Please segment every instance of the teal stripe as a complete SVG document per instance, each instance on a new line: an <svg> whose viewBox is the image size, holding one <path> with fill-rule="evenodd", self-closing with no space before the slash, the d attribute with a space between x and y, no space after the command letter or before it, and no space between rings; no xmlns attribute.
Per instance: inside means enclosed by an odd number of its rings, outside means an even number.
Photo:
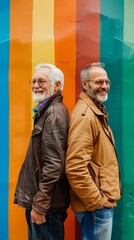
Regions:
<svg viewBox="0 0 134 240"><path fill-rule="evenodd" d="M100 60L105 63L106 68L109 77L112 83L108 101L106 103L107 110L109 114L109 123L114 133L117 150L121 171L122 179L123 181L123 160L122 162L123 157L122 132L122 78L122 63L123 45L123 41L124 7L124 1L122 0L113 1L101 0L100 3L101 12L100 21ZM122 229L121 222L123 211L123 197L118 203L118 208L115 208L115 215L113 235L113 240L120 239L122 239L121 227Z"/></svg>
<svg viewBox="0 0 134 240"><path fill-rule="evenodd" d="M9 39L10 37L9 32L10 2L9 0L0 0L0 54L0 68L1 72L0 81L1 82L0 89L1 104L0 105L0 115L1 113L0 124L1 128L0 133L1 134L0 141L0 160L1 158L0 171L0 239L3 240L8 240L8 167L9 161L8 163L9 153L9 145L8 141L9 137L8 128L9 121L8 123L9 115L9 107L8 86L8 81L9 59Z"/></svg>
<svg viewBox="0 0 134 240"><path fill-rule="evenodd" d="M134 21L134 1L125 0L124 23L124 27L123 62L123 110L122 114L123 118L123 147L124 145L123 152L124 174L124 214L123 225L125 226L125 230L123 233L124 239L129 240L134 239L134 183L134 73L133 75L134 69L134 35L133 31Z"/></svg>

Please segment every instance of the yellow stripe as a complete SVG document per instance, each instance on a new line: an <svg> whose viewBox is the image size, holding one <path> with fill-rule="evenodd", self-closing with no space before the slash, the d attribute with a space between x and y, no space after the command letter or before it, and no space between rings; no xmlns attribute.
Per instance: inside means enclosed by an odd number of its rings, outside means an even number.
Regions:
<svg viewBox="0 0 134 240"><path fill-rule="evenodd" d="M46 0L48 1L40 0L34 0L33 3L33 33L32 37L33 41L32 48L32 60L33 68L34 68L36 64L43 62L54 63L54 16L54 0Z"/></svg>
<svg viewBox="0 0 134 240"><path fill-rule="evenodd" d="M39 63L54 63L54 0L46 0L48 1L40 0L33 0L33 22L32 47L32 67L33 73L35 66ZM33 107L37 104L32 101L32 107Z"/></svg>

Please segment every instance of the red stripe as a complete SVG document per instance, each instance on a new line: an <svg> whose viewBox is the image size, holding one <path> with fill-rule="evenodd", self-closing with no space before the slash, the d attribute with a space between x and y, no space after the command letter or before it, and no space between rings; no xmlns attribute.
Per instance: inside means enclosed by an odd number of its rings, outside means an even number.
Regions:
<svg viewBox="0 0 134 240"><path fill-rule="evenodd" d="M88 5L86 0L82 1L81 0L77 0L77 6L76 17L77 21L76 30L76 47L77 51L76 64L76 99L77 101L79 95L80 89L80 82L79 77L81 69L89 65L93 62L98 62L100 58L100 1L98 0L93 0L95 1L90 0L88 1Z"/></svg>
<svg viewBox="0 0 134 240"><path fill-rule="evenodd" d="M97 62L100 61L100 1L98 0L93 0L95 1L90 0L88 1L88 5L86 0L80 1L82 0L77 0L76 21L77 22L76 29L76 53L77 51L76 60L76 102L78 98L80 91L80 71L85 67L89 65L93 62ZM81 240L81 236L80 229L78 222L76 220L75 225L75 239L80 240Z"/></svg>

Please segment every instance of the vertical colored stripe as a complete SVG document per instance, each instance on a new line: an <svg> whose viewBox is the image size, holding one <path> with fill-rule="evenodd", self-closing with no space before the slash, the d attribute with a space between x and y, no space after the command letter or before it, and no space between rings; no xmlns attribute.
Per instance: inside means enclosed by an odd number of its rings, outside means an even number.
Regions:
<svg viewBox="0 0 134 240"><path fill-rule="evenodd" d="M134 5L134 1L130 1L124 0L124 30L123 53L123 108L122 112L123 124L123 130L122 134L123 138L123 164L124 168L123 181L123 197L124 195L123 213L124 217L122 223L125 227L125 231L122 232L123 239L134 239L134 232L133 228L134 224L134 142L134 123L133 125L134 119L134 79L133 75L134 67L134 36L133 32L134 20L134 11L133 13Z"/></svg>
<svg viewBox="0 0 134 240"><path fill-rule="evenodd" d="M55 50L55 62L56 66L60 68L64 73L65 78L65 82L63 94L63 100L69 111L70 112L75 104L75 82L76 60L76 1L74 0L57 0L59 1L55 1L54 16L54 28ZM65 239L67 240L71 238L71 239L75 239L75 234L74 215L71 209L69 209L68 212L68 217L65 223Z"/></svg>
<svg viewBox="0 0 134 240"><path fill-rule="evenodd" d="M37 1L39 0L33 0L33 26L32 41L33 41L32 48L32 61L33 67L39 63L54 63L54 29L53 31L54 25L54 14L53 16L54 8L54 0L48 0L47 3L43 0Z"/></svg>
<svg viewBox="0 0 134 240"><path fill-rule="evenodd" d="M121 174L123 174L122 150L123 146L122 145L122 54L123 54L122 50L123 34L124 12L124 0L113 1L109 1L101 0L101 15L100 48L100 55L101 61L105 63L105 67L109 77L112 83L108 101L106 103L107 110L109 114L109 123L113 130L118 154L120 167L121 169ZM113 235L113 239L121 239L121 227L122 207L122 203L120 200L118 203L118 208L115 208L115 215L114 228Z"/></svg>
<svg viewBox="0 0 134 240"><path fill-rule="evenodd" d="M28 144L31 130L31 90L29 85L29 81L31 78L32 64L31 60L32 54L32 48L31 44L32 36L32 0L25 0L21 1L11 0L10 3L11 6L10 11L10 40L11 38L10 47L10 70L9 74L10 100L10 161L9 184L9 232L10 240L22 240L26 239L27 234L27 230L26 223L24 215L24 209L20 208L16 205L13 204L13 200L16 183L17 179L23 160L24 160Z"/></svg>
<svg viewBox="0 0 134 240"><path fill-rule="evenodd" d="M75 92L76 102L78 98L80 91L80 72L83 68L88 66L92 63L94 62L98 62L100 58L100 1L98 0L93 0L95 1L89 0L87 4L87 0L81 1L82 0L77 0L77 4L76 9L77 9L76 20L77 24L76 25L76 54L77 52L76 59L76 88ZM81 239L81 236L79 226L77 220L76 222L76 229L75 233L76 235L76 239L79 240Z"/></svg>
<svg viewBox="0 0 134 240"><path fill-rule="evenodd" d="M1 163L0 184L1 193L0 200L0 239L8 239L8 175L9 153L9 146L8 142L9 134L8 130L9 114L9 107L8 86L8 81L9 59L9 50L10 28L9 21L10 17L10 2L9 0L5 0L5 1L0 0L0 21L1 25L0 30L0 58L1 78L1 82L2 84L0 88L0 94L2 102L0 106L1 118L1 138L0 143Z"/></svg>
<svg viewBox="0 0 134 240"><path fill-rule="evenodd" d="M80 72L84 67L88 66L93 62L98 62L100 57L100 6L100 1L98 0L93 0L95 1L90 0L87 2L86 0L82 1L81 0L77 0L77 15L76 20L77 18L76 33L76 46L77 48L76 53L77 51L76 60L76 99L78 98L80 90Z"/></svg>
<svg viewBox="0 0 134 240"><path fill-rule="evenodd" d="M54 64L54 0L48 0L47 3L43 0L37 1L39 0L33 0L33 23L32 42L32 68L34 73L34 71L35 66L39 63L50 63ZM33 108L37 103L32 102Z"/></svg>
<svg viewBox="0 0 134 240"><path fill-rule="evenodd" d="M72 0L57 0L59 1L55 1L54 17L54 25L55 53L55 62L56 66L60 68L64 73L65 79L64 92L63 90L64 101L67 106L69 111L71 111L75 103L75 82L76 60L76 0L70 1Z"/></svg>

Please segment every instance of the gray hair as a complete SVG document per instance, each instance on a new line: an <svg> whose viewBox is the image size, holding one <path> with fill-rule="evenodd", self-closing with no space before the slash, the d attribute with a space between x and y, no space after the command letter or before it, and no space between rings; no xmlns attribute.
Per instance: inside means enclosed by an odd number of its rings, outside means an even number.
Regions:
<svg viewBox="0 0 134 240"><path fill-rule="evenodd" d="M100 67L104 69L105 65L104 63L98 62L97 63L93 63L89 66L85 67L80 73L80 83L83 79L88 80L89 76L89 72L91 68L92 69L94 67Z"/></svg>
<svg viewBox="0 0 134 240"><path fill-rule="evenodd" d="M36 64L35 70L39 70L38 69L46 67L51 69L51 74L50 72L49 77L50 81L52 81L54 83L58 81L61 83L60 89L62 92L64 85L64 75L62 71L54 65L52 64L45 63L41 63L37 65Z"/></svg>

